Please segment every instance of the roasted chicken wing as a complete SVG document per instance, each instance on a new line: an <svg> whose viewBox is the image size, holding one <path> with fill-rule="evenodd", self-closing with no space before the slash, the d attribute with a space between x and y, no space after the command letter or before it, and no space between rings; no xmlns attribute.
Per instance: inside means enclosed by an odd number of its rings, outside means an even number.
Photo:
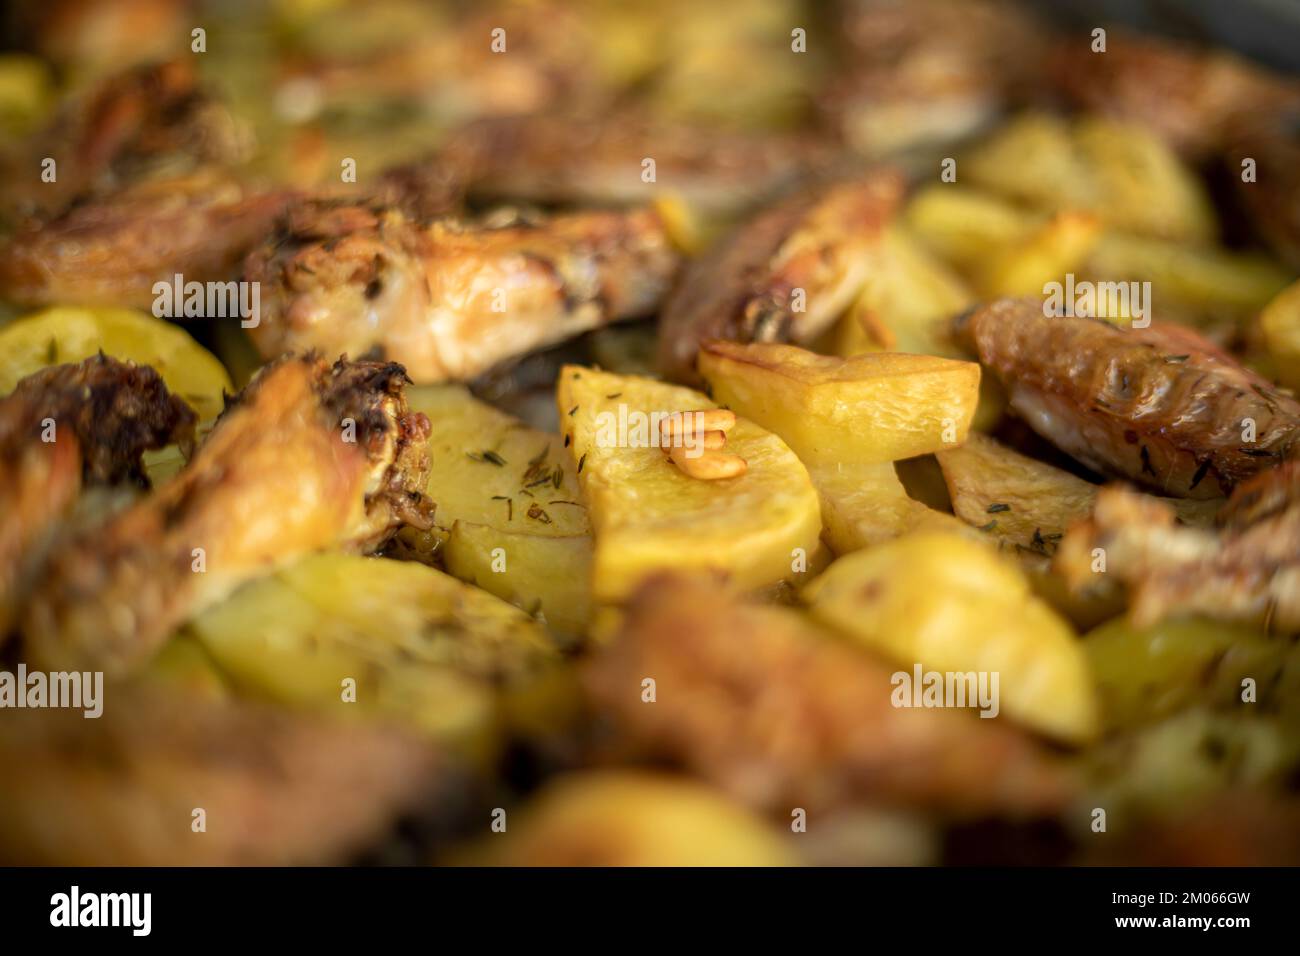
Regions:
<svg viewBox="0 0 1300 956"><path fill-rule="evenodd" d="M402 363L416 383L470 379L502 363L618 319L648 314L662 299L678 262L658 215L648 210L578 212L537 219L492 216L473 222L442 218L422 225L397 208L362 202L308 200L291 207L275 234L246 260L245 279L261 283L262 318L250 332L264 357L313 348L329 353L378 354Z"/></svg>
<svg viewBox="0 0 1300 956"><path fill-rule="evenodd" d="M1041 299L1029 298L998 300L958 319L959 333L1008 389L1011 407L1038 433L1093 470L1131 480L1172 497L1215 498L1228 494L1236 484L1285 459L1300 440L1300 403L1188 328L1169 325L1126 329L1097 319L1048 315Z"/></svg>
<svg viewBox="0 0 1300 956"><path fill-rule="evenodd" d="M48 367L22 380L12 394L0 402L0 509L6 515L0 535L0 641L7 635L24 592L30 584L60 520L66 515L83 487L128 482L146 485L140 454L173 443L189 444L193 437L196 415L182 400L170 394L156 371L97 355L78 363Z"/></svg>
<svg viewBox="0 0 1300 956"><path fill-rule="evenodd" d="M711 251L688 266L660 314L659 353L661 369L673 379L693 384L700 382L694 363L702 342L711 339L751 342L806 342L820 334L852 303L867 279L872 249L901 199L903 185L900 176L886 170L851 181L835 182L797 193L765 209L718 242Z"/></svg>
<svg viewBox="0 0 1300 956"><path fill-rule="evenodd" d="M242 583L266 574L306 554L333 547L365 552L379 547L403 522L428 529L432 510L422 493L427 472L428 419L408 411L403 393L406 377L400 365L340 360L332 366L317 357L290 357L265 368L227 409L186 468L152 494L58 552L28 605L23 631L29 658L58 666L90 665L110 673L128 672L147 660L180 623L229 594Z"/></svg>

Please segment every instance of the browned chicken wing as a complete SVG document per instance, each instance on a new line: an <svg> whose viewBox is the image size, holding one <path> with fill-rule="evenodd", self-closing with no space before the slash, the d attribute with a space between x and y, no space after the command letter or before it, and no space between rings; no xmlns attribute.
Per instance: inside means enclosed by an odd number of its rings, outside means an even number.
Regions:
<svg viewBox="0 0 1300 956"><path fill-rule="evenodd" d="M111 76L62 108L49 127L24 146L2 189L10 215L50 218L66 210L74 200L108 193L155 175L183 174L209 164L233 164L249 157L252 139L225 107L201 88L193 64L180 60L132 68ZM42 180L42 162L54 159L56 178L50 182Z"/></svg>
<svg viewBox="0 0 1300 956"><path fill-rule="evenodd" d="M151 310L156 299L153 286L160 281L170 283L178 273L187 283L223 280L236 275L245 253L268 233L287 200L287 193L252 190L220 170L209 168L186 176L147 180L80 204L49 220L28 220L6 243L0 243L0 293L15 303L32 306L55 304L121 305Z"/></svg>
<svg viewBox="0 0 1300 956"><path fill-rule="evenodd" d="M24 379L0 405L0 508L6 517L0 530L0 642L6 637L21 600L40 564L55 528L86 485L110 485L128 481L146 485L141 456L144 451L192 441L196 415L181 399L171 395L154 369L125 363L99 355L78 363L48 367Z"/></svg>
<svg viewBox="0 0 1300 956"><path fill-rule="evenodd" d="M448 218L420 225L399 209L361 202L310 200L294 205L268 243L247 258L245 278L261 283L262 319L251 335L265 357L308 348L359 355L378 354L402 363L416 383L469 379L504 362L610 322L650 313L662 299L677 263L658 216L649 210L582 212L539 219L465 222Z"/></svg>
<svg viewBox="0 0 1300 956"><path fill-rule="evenodd" d="M1300 270L1300 104L1287 110L1247 114L1233 122L1228 148L1225 155L1231 180L1243 207L1262 236L1276 253L1294 269ZM1243 178L1245 160L1254 160L1254 178Z"/></svg>
<svg viewBox="0 0 1300 956"><path fill-rule="evenodd" d="M1087 466L1101 473L1124 477L1168 496L1203 498L1223 497L1238 483L1285 459L1300 440L1300 403L1188 328L1172 326L1124 329L1097 319L1047 315L1042 300L1029 298L999 300L961 318L961 335L972 343L981 362L995 372L1009 392L1011 407L1038 433Z"/></svg>
<svg viewBox="0 0 1300 956"><path fill-rule="evenodd" d="M845 68L833 79L822 100L823 109L850 145L866 155L879 156L926 144L951 141L973 133L998 116L1030 88L1046 54L1045 33L1023 6L998 0L852 0L843 4L839 20L845 48Z"/></svg>
<svg viewBox="0 0 1300 956"><path fill-rule="evenodd" d="M658 123L643 114L624 111L592 121L566 113L484 119L460 129L438 154L437 164L455 172L472 195L485 199L561 204L635 205L661 194L675 194L705 213L735 213L774 194L812 172L830 166L836 152L817 136L749 133L689 125ZM654 160L654 180L646 181L646 160Z"/></svg>
<svg viewBox="0 0 1300 956"><path fill-rule="evenodd" d="M1031 740L1006 727L954 712L898 709L891 704L890 669L868 654L838 641L790 609L740 604L710 583L661 578L647 585L631 600L617 638L590 663L588 684L600 708L637 743L656 754L672 758L750 804L786 815L796 806L809 810L877 801L931 809L957 816L1034 813L1058 807L1068 788L1065 776ZM655 702L644 701L644 679L655 680Z"/></svg>
<svg viewBox="0 0 1300 956"><path fill-rule="evenodd" d="M339 361L333 365L309 356L286 359L264 369L225 412L186 468L155 492L58 552L28 605L23 628L30 659L75 669L84 663L111 673L127 672L149 659L175 627L245 583L312 552L336 547L360 551L375 550L404 522L428 529L432 512L422 493L428 467L428 419L408 411L403 393L406 375L398 364Z"/></svg>
<svg viewBox="0 0 1300 956"><path fill-rule="evenodd" d="M1230 125L1239 116L1257 111L1266 114L1300 103L1300 81L1279 75L1222 50L1203 50L1173 40L1108 31L1106 52L1092 52L1090 32L1080 30L1063 39L1048 62L1060 89L1076 105L1088 111L1135 123L1161 136L1174 147L1191 156L1203 156L1221 148Z"/></svg>
<svg viewBox="0 0 1300 956"><path fill-rule="evenodd" d="M1104 571L1127 584L1131 592L1131 616L1140 624L1149 624L1171 615L1198 614L1220 619L1250 622L1283 632L1300 631L1300 462L1290 461L1262 473L1238 487L1219 517L1224 525L1218 532L1181 526L1168 505L1123 487L1108 487L1100 493L1093 515L1066 533L1055 561L1073 587L1083 590L1096 581L1099 548L1105 559Z"/></svg>
<svg viewBox="0 0 1300 956"><path fill-rule="evenodd" d="M871 250L901 199L903 184L899 175L885 170L854 181L837 182L800 192L765 209L720 240L711 251L687 267L661 313L659 327L660 366L666 375L679 381L699 383L694 363L701 343L712 338L744 342L807 342L823 332L852 303L868 277Z"/></svg>
<svg viewBox="0 0 1300 956"><path fill-rule="evenodd" d="M103 715L87 720L79 710L23 710L5 714L0 732L0 862L10 865L151 866L174 865L306 865L344 862L385 836L400 813L413 810L442 777L441 760L425 745L385 728L277 711L246 701L208 699L169 688L109 684L103 688ZM203 810L205 830L195 831L195 809Z"/></svg>

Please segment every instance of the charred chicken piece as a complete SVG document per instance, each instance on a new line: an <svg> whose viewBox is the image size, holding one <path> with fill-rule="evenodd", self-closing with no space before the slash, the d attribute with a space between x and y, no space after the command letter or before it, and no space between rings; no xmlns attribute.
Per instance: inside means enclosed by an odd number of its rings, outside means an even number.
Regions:
<svg viewBox="0 0 1300 956"><path fill-rule="evenodd" d="M287 358L264 369L228 408L186 468L152 494L72 543L52 560L27 609L23 627L29 658L72 669L85 665L114 674L129 672L147 660L178 625L247 582L313 552L333 548L363 552L376 549L405 522L428 530L433 510L422 494L428 470L428 419L407 409L403 391L407 376L398 364L341 360L333 365L311 356Z"/></svg>
<svg viewBox="0 0 1300 956"><path fill-rule="evenodd" d="M997 0L854 0L843 4L840 21L846 67L828 86L820 106L849 144L865 155L880 156L934 143L944 143L972 134L1027 96L1049 50L1044 30L1022 6Z"/></svg>
<svg viewBox="0 0 1300 956"><path fill-rule="evenodd" d="M1090 34L1081 30L1061 42L1049 61L1056 84L1071 102L1084 110L1142 126L1156 133L1184 154L1197 159L1222 148L1231 124L1240 116L1257 112L1265 115L1300 104L1300 83L1220 50L1204 50L1172 40L1110 31L1104 53L1092 52Z"/></svg>
<svg viewBox="0 0 1300 956"><path fill-rule="evenodd" d="M75 200L107 193L157 175L183 174L210 164L228 165L243 161L251 151L251 136L218 101L201 89L194 66L179 60L131 68L108 78L64 107L49 127L21 149L17 167L7 174L4 197L11 216L47 219L66 211ZM51 183L42 179L42 162L47 158L55 159L57 175Z"/></svg>
<svg viewBox="0 0 1300 956"><path fill-rule="evenodd" d="M1192 330L1172 325L1127 330L1096 319L1047 315L1041 299L1001 299L960 318L958 334L972 345L982 363L995 372L1009 392L1011 407L1038 433L1096 472L1127 478L1167 496L1202 498L1224 497L1240 482L1287 458L1300 438L1300 404Z"/></svg>
<svg viewBox="0 0 1300 956"><path fill-rule="evenodd" d="M175 443L188 446L193 440L196 415L182 400L170 394L155 370L98 355L77 363L49 367L23 379L9 396L0 402L0 508L6 516L0 535L0 640L7 636L18 607L50 543L55 526L65 517L84 486L111 485L128 482L147 485L141 459L142 452Z"/></svg>
<svg viewBox="0 0 1300 956"><path fill-rule="evenodd" d="M108 683L102 690L102 717L86 720L80 710L25 710L9 713L0 725L0 770L7 782L0 796L0 860L9 865L155 866L168 865L276 865L342 863L385 836L397 818L438 787L443 763L428 747L386 728L276 711L251 702L193 696L172 688ZM198 835L191 830L195 807L203 808L209 828Z"/></svg>
<svg viewBox="0 0 1300 956"><path fill-rule="evenodd" d="M616 320L649 314L662 299L678 262L658 216L648 209L583 212L526 220L511 215L499 222L491 217L472 223L447 218L421 224L399 209L360 202L309 200L293 205L268 243L248 256L244 278L261 283L262 320L251 336L264 357L310 348L358 355L377 354L402 362L415 382L466 381L504 362Z"/></svg>
<svg viewBox="0 0 1300 956"><path fill-rule="evenodd" d="M246 252L266 235L288 200L288 193L251 190L221 170L209 168L181 177L150 179L80 203L49 220L27 220L0 249L0 291L12 302L32 306L65 303L111 303L150 309L155 299L154 284L180 274L188 282L218 281L235 275Z"/></svg>
<svg viewBox="0 0 1300 956"><path fill-rule="evenodd" d="M1223 526L1217 531L1181 527L1168 505L1118 485L1101 491L1092 517L1069 530L1058 551L1055 562L1074 588L1082 590L1095 581L1096 548L1106 557L1105 571L1130 587L1132 617L1140 627L1174 614L1200 614L1219 619L1248 622L1286 633L1300 629L1300 462L1290 461L1256 476L1238 488L1220 515Z"/></svg>
<svg viewBox="0 0 1300 956"><path fill-rule="evenodd" d="M436 166L455 171L471 195L480 199L560 204L637 205L662 192L677 195L701 212L725 215L741 211L834 162L835 150L817 137L751 133L656 122L643 114L624 110L596 121L566 113L492 118L470 123L458 131L437 155ZM642 179L647 157L655 161L655 181L649 184Z"/></svg>
<svg viewBox="0 0 1300 956"><path fill-rule="evenodd" d="M898 174L884 170L853 181L835 182L792 195L758 213L722 239L706 255L688 265L659 317L661 371L675 380L693 384L700 382L694 365L701 343L711 338L743 342L807 342L823 332L851 304L867 279L873 247L901 199L903 184Z"/></svg>
<svg viewBox="0 0 1300 956"><path fill-rule="evenodd" d="M617 638L591 661L586 681L599 708L639 747L682 764L752 806L788 814L790 807L831 808L873 802L925 808L956 817L1044 812L1058 807L1070 787L1059 767L1028 738L1004 726L952 711L899 709L892 705L890 668L867 653L836 640L791 609L745 605L725 596L713 583L661 577L645 585L629 604ZM656 680L656 703L642 702L642 682L647 676Z"/></svg>

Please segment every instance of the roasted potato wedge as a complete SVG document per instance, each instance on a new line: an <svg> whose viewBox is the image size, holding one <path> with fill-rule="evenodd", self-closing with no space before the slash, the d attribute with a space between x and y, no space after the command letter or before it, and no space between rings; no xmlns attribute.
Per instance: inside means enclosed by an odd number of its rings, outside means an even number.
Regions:
<svg viewBox="0 0 1300 956"><path fill-rule="evenodd" d="M854 306L838 323L829 350L840 357L851 357L865 352L882 351L961 357L961 353L949 337L949 320L975 302L974 294L964 281L905 229L896 225L887 231L872 258L875 265L864 289Z"/></svg>
<svg viewBox="0 0 1300 956"><path fill-rule="evenodd" d="M489 594L422 564L326 553L298 563L272 577L254 583L186 626L238 688L299 708L328 713L337 717L379 719L397 723L478 758L492 755L513 708L546 682L559 663L559 652L543 628L524 613Z"/></svg>
<svg viewBox="0 0 1300 956"><path fill-rule="evenodd" d="M699 481L677 469L657 446L657 416L712 408L716 404L696 391L640 377L615 375L595 369L565 366L556 391L561 420L595 533L593 595L598 602L617 602L647 576L667 568L723 571L741 589L759 589L788 577L798 548L806 556L815 552L820 528L818 499L806 469L784 441L742 417L726 437L726 452L744 458L748 468L742 476L718 481Z"/></svg>
<svg viewBox="0 0 1300 956"><path fill-rule="evenodd" d="M1025 241L1048 220L1048 215L1026 211L988 192L954 184L928 186L920 190L904 210L904 222L923 244L967 275L974 274L993 249L1006 248Z"/></svg>
<svg viewBox="0 0 1300 956"><path fill-rule="evenodd" d="M521 810L518 824L509 818L506 831L483 842L481 849L467 854L458 862L479 865L535 866L789 866L798 863L789 838L744 807L700 783L651 772L626 770L585 772L555 779Z"/></svg>
<svg viewBox="0 0 1300 956"><path fill-rule="evenodd" d="M983 261L976 271L976 285L988 299L1011 295L1041 294L1048 282L1061 281L1067 273L1082 272L1101 235L1101 223L1094 214L1075 211L1065 211L1053 215L1047 222L1023 239L999 248L987 250Z"/></svg>
<svg viewBox="0 0 1300 956"><path fill-rule="evenodd" d="M1071 628L1032 593L1020 570L986 546L959 535L940 532L919 532L839 559L803 592L814 618L909 668L918 664L928 671L999 674L1001 708L1009 717L1062 741L1082 744L1096 735L1097 717L1094 690L1083 651Z"/></svg>
<svg viewBox="0 0 1300 956"><path fill-rule="evenodd" d="M923 529L942 530L975 536L973 530L951 515L933 509L909 496L890 462L866 463L850 462L814 464L809 472L821 498L824 539L838 556L895 538L910 531Z"/></svg>
<svg viewBox="0 0 1300 956"><path fill-rule="evenodd" d="M698 364L717 401L780 435L806 463L836 463L847 460L865 464L893 461L928 453L962 442L968 433L978 398L980 374L978 364L937 357L875 352L845 359L820 355L792 346L766 343L744 344L716 341L702 347Z"/></svg>
<svg viewBox="0 0 1300 956"><path fill-rule="evenodd" d="M989 533L1002 547L1020 554L1050 558L1068 526L1091 515L1100 487L1050 464L1027 457L987 436L972 435L964 445L936 453L952 500L953 512L967 524ZM1210 525L1223 500L1164 499L1175 507L1182 522L1199 526Z"/></svg>
<svg viewBox="0 0 1300 956"><path fill-rule="evenodd" d="M1290 642L1244 626L1193 618L1166 621L1138 629L1123 617L1102 625L1085 636L1083 646L1099 690L1105 727L1120 728L1150 721L1191 706L1243 706L1243 680L1250 677L1255 682L1254 701L1267 709L1280 670L1292 646Z"/></svg>
<svg viewBox="0 0 1300 956"><path fill-rule="evenodd" d="M1259 322L1266 349L1274 364L1282 384L1292 389L1300 389L1300 280L1289 286L1270 301L1260 314Z"/></svg>
<svg viewBox="0 0 1300 956"><path fill-rule="evenodd" d="M1006 125L960 160L959 169L967 181L1047 212L1073 210L1095 213L1100 220L1113 229L1193 243L1212 242L1218 230L1210 200L1198 179L1160 139L1141 127L1090 116L1074 122L1046 114L1027 114Z"/></svg>

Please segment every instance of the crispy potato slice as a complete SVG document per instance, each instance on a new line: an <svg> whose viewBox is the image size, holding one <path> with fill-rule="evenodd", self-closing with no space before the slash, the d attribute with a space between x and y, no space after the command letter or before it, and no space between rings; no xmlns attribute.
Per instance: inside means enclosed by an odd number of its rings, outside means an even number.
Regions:
<svg viewBox="0 0 1300 956"><path fill-rule="evenodd" d="M1265 345L1269 354L1274 360L1276 369L1283 385L1293 389L1300 389L1300 280L1289 286L1270 301L1260 314L1259 322Z"/></svg>
<svg viewBox="0 0 1300 956"><path fill-rule="evenodd" d="M474 756L489 756L495 749L512 693L525 694L559 662L559 652L541 626L524 613L487 593L421 564L335 554L314 556L247 587L187 625L235 685L283 703L346 718L376 718L396 722Z"/></svg>
<svg viewBox="0 0 1300 956"><path fill-rule="evenodd" d="M1083 646L1099 689L1104 723L1110 729L1147 722L1193 705L1229 706L1242 704L1243 678L1255 680L1255 700L1266 704L1273 694L1274 680L1287 656L1291 643L1249 627L1196 618L1165 621L1138 629L1123 617L1102 625L1085 636Z"/></svg>
<svg viewBox="0 0 1300 956"><path fill-rule="evenodd" d="M445 569L532 613L539 608L554 630L573 637L584 632L590 603L590 527L572 462L557 435L539 431L473 397L462 385L411 388L407 394L412 410L426 413L433 427L430 441L431 467L427 490L437 508L432 532L405 529L399 533L401 551L429 563L439 554ZM504 570L493 571L495 549L504 549Z"/></svg>
<svg viewBox="0 0 1300 956"><path fill-rule="evenodd" d="M523 809L519 824L512 824L507 836L486 841L481 849L456 862L479 865L538 866L788 866L798 863L792 847L776 828L721 794L698 782L645 771L611 771L576 773L553 780Z"/></svg>
<svg viewBox="0 0 1300 956"><path fill-rule="evenodd" d="M522 609L541 620L554 632L571 637L578 637L585 633L590 615L593 542L590 535L549 536L520 531L504 531L490 525L458 520L453 525L443 551L443 562L448 572L460 579L474 584Z"/></svg>
<svg viewBox="0 0 1300 956"><path fill-rule="evenodd" d="M701 481L688 477L669 462L659 447L648 447L658 436L656 416L715 407L705 396L693 390L633 376L620 376L594 369L565 366L556 389L560 414L595 532L593 591L596 601L617 601L629 594L640 581L656 571L673 568L723 571L742 590L766 587L789 576L796 548L810 556L816 549L820 525L818 499L805 467L781 439L742 417L727 435L726 452L741 456L749 465L743 476L719 481ZM626 435L617 435L621 409L628 426ZM645 428L636 431L633 416L644 415Z"/></svg>
<svg viewBox="0 0 1300 956"><path fill-rule="evenodd" d="M815 618L908 667L919 664L927 671L999 673L1001 708L1009 717L1071 744L1084 742L1095 736L1097 719L1094 691L1082 649L1069 626L1030 592L1028 583L1015 566L987 547L957 534L920 532L839 559L803 592Z"/></svg>
<svg viewBox="0 0 1300 956"><path fill-rule="evenodd" d="M1072 783L1059 764L1007 721L986 720L958 711L892 706L891 666L825 630L795 609L740 602L706 580L666 575L649 582L630 600L615 637L590 660L585 675L595 702L629 744L672 759L746 803L787 821L792 808L804 807L812 818L832 809L882 803L954 817L1051 813L1066 799ZM654 703L646 703L647 678L653 679Z"/></svg>
<svg viewBox="0 0 1300 956"><path fill-rule="evenodd" d="M718 341L705 344L700 353L699 367L717 401L780 435L806 463L837 463L847 459L859 463L888 462L933 452L965 440L978 400L980 373L978 364L936 357L888 353L865 354L846 359L819 355L794 346L766 343L744 344Z"/></svg>

